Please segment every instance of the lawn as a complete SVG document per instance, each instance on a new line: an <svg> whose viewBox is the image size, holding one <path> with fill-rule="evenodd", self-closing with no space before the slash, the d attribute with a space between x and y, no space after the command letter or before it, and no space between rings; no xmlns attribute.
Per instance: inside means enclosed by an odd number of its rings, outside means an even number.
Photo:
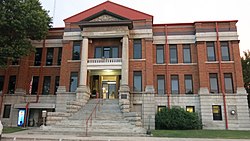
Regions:
<svg viewBox="0 0 250 141"><path fill-rule="evenodd" d="M26 129L19 127L4 127L3 129L3 133L6 133L4 134L8 133L12 133L20 131L26 130Z"/></svg>
<svg viewBox="0 0 250 141"><path fill-rule="evenodd" d="M164 137L181 138L214 138L231 139L250 139L250 131L244 131L226 130L153 130L152 133L154 137Z"/></svg>

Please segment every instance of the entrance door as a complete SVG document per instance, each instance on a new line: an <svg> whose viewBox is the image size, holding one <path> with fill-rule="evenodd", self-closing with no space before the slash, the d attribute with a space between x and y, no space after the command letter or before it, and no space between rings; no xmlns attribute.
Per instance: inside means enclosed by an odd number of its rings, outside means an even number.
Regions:
<svg viewBox="0 0 250 141"><path fill-rule="evenodd" d="M103 99L115 99L116 97L116 82L107 82L103 81L102 84L103 88L102 86L103 92Z"/></svg>

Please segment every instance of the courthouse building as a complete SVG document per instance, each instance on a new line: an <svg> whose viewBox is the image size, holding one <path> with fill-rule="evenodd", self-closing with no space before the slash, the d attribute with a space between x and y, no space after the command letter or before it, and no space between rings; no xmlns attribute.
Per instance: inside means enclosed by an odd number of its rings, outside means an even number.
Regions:
<svg viewBox="0 0 250 141"><path fill-rule="evenodd" d="M67 104L71 101L79 101L83 105L90 99L98 98L103 99L118 99L122 113L136 112L141 116L143 126L147 127L149 123L154 129L155 114L162 108L180 107L190 112L197 112L201 118L204 129L250 129L249 111L247 101L247 96L244 88L237 30L237 20L219 21L198 21L191 23L170 23L154 24L153 16L115 3L108 1L65 19L65 27L51 28L45 40L32 42L36 48L36 52L15 61L9 61L7 69L0 69L1 118L3 125L17 126L19 110L28 109L27 120L33 119L33 124L27 122L27 126L39 126L41 122L42 110L50 112L67 112ZM148 123L150 117L152 122Z"/></svg>

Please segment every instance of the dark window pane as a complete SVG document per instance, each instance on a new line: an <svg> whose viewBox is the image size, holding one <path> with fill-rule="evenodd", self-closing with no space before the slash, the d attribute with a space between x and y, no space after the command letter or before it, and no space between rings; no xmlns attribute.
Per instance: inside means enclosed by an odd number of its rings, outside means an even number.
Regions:
<svg viewBox="0 0 250 141"><path fill-rule="evenodd" d="M19 63L19 58L14 58L12 61L12 65L18 65Z"/></svg>
<svg viewBox="0 0 250 141"><path fill-rule="evenodd" d="M39 81L39 76L33 76L32 85L31 94L34 95L32 94L36 95L38 91Z"/></svg>
<svg viewBox="0 0 250 141"><path fill-rule="evenodd" d="M73 45L73 49L72 60L80 60L80 42L74 42Z"/></svg>
<svg viewBox="0 0 250 141"><path fill-rule="evenodd" d="M192 75L186 75L184 76L185 78L185 93L188 94L193 94L193 88Z"/></svg>
<svg viewBox="0 0 250 141"><path fill-rule="evenodd" d="M54 89L54 93L55 95L59 86L59 84L60 76L56 76L55 79L55 83L54 87L55 85Z"/></svg>
<svg viewBox="0 0 250 141"><path fill-rule="evenodd" d="M4 76L0 76L0 92L3 91L4 81Z"/></svg>
<svg viewBox="0 0 250 141"><path fill-rule="evenodd" d="M10 94L14 94L15 90L16 78L16 76L12 75L14 76L10 76L9 79L8 92Z"/></svg>
<svg viewBox="0 0 250 141"><path fill-rule="evenodd" d="M134 40L133 45L133 58L136 59L141 59L142 57L142 47L141 40Z"/></svg>
<svg viewBox="0 0 250 141"><path fill-rule="evenodd" d="M177 50L177 46L175 45L170 45L170 52L169 50L170 56L170 62L171 64L178 63Z"/></svg>
<svg viewBox="0 0 250 141"><path fill-rule="evenodd" d="M44 95L48 95L50 93L50 89L51 77L49 76L44 76L43 87L42 95L43 94Z"/></svg>
<svg viewBox="0 0 250 141"><path fill-rule="evenodd" d="M209 74L210 82L210 93L219 93L218 86L218 81L217 74Z"/></svg>
<svg viewBox="0 0 250 141"><path fill-rule="evenodd" d="M120 58L118 57L119 53L118 47L112 47L112 58Z"/></svg>
<svg viewBox="0 0 250 141"><path fill-rule="evenodd" d="M178 94L179 92L179 88L178 75L172 75L171 78L171 93L174 94Z"/></svg>
<svg viewBox="0 0 250 141"><path fill-rule="evenodd" d="M219 43L221 44L221 53L222 61L230 61L230 57L229 52L228 42L223 42Z"/></svg>
<svg viewBox="0 0 250 141"><path fill-rule="evenodd" d="M191 113L195 112L195 106L186 106L186 111Z"/></svg>
<svg viewBox="0 0 250 141"><path fill-rule="evenodd" d="M61 65L62 53L62 48L60 48L62 47L58 48L58 54L57 65Z"/></svg>
<svg viewBox="0 0 250 141"><path fill-rule="evenodd" d="M77 88L78 84L78 73L76 72L71 72L70 85L70 92L75 92Z"/></svg>
<svg viewBox="0 0 250 141"><path fill-rule="evenodd" d="M221 106L219 105L212 105L213 119L214 120L222 120Z"/></svg>
<svg viewBox="0 0 250 141"><path fill-rule="evenodd" d="M206 43L207 47L207 60L210 61L216 61L215 52L214 42L208 42Z"/></svg>
<svg viewBox="0 0 250 141"><path fill-rule="evenodd" d="M36 48L35 59L34 65L36 66L40 66L41 65L42 53L42 48Z"/></svg>
<svg viewBox="0 0 250 141"><path fill-rule="evenodd" d="M4 105L4 107L3 118L10 118L11 106L12 105Z"/></svg>
<svg viewBox="0 0 250 141"><path fill-rule="evenodd" d="M95 50L95 58L102 58L102 47L96 47Z"/></svg>
<svg viewBox="0 0 250 141"><path fill-rule="evenodd" d="M47 48L46 62L46 63L47 66L51 66L53 63L53 58L54 48Z"/></svg>
<svg viewBox="0 0 250 141"><path fill-rule="evenodd" d="M157 111L158 112L162 112L160 111L166 110L167 107L165 106L158 106Z"/></svg>
<svg viewBox="0 0 250 141"><path fill-rule="evenodd" d="M232 74L228 73L226 73L225 75L224 73L224 78L225 88L225 92L228 93L233 93L234 91L233 92L233 87Z"/></svg>
<svg viewBox="0 0 250 141"><path fill-rule="evenodd" d="M110 47L104 47L103 50L103 54L104 58L110 58L111 57L110 54Z"/></svg>
<svg viewBox="0 0 250 141"><path fill-rule="evenodd" d="M142 73L140 72L134 72L134 77L133 81L134 83L133 90L137 92L141 92L142 90Z"/></svg>
<svg viewBox="0 0 250 141"><path fill-rule="evenodd" d="M157 84L158 86L157 85L158 94L163 95L165 94L165 76L164 75L161 75L157 76Z"/></svg>
<svg viewBox="0 0 250 141"><path fill-rule="evenodd" d="M156 55L157 59L156 57L156 63L159 64L163 64L164 62L164 45L157 45L156 48Z"/></svg>
<svg viewBox="0 0 250 141"><path fill-rule="evenodd" d="M190 45L184 45L183 50L183 63L192 63L191 58L191 52Z"/></svg>

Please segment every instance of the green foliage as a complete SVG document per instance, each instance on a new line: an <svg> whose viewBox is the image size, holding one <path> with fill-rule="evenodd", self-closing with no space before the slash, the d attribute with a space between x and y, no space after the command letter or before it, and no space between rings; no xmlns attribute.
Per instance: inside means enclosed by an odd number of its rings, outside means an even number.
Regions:
<svg viewBox="0 0 250 141"><path fill-rule="evenodd" d="M244 51L244 56L242 57L241 58L242 67L243 77L245 85L245 86L247 93L250 93L250 50L246 50L248 51Z"/></svg>
<svg viewBox="0 0 250 141"><path fill-rule="evenodd" d="M49 16L47 11L43 9L39 1L40 0L1 0L0 3L0 60L0 66L6 65L7 59L12 59L19 58L23 56L27 55L32 51L34 51L34 48L31 43L31 40L43 40L46 35L50 27L51 19Z"/></svg>
<svg viewBox="0 0 250 141"><path fill-rule="evenodd" d="M198 113L194 113L186 112L184 109L180 108L173 108L169 110L168 109L164 109L157 113L156 116L155 120L156 122L156 129L175 130L184 130L197 129L201 129L201 122L197 114Z"/></svg>

